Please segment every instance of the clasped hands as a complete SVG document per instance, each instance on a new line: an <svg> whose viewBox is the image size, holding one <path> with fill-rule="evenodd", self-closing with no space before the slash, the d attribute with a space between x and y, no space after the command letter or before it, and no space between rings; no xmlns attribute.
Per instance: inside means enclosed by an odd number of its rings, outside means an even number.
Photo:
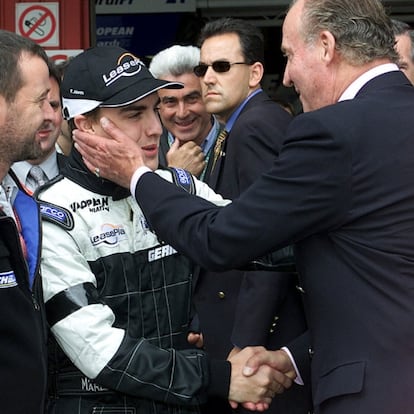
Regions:
<svg viewBox="0 0 414 414"><path fill-rule="evenodd" d="M229 395L229 401L232 407L236 408L240 402L244 408L254 411L263 411L268 408L274 396L281 393L292 385L293 380L296 378L296 373L293 365L287 353L283 350L269 351L262 347L247 347L241 350L236 348L229 354L228 359L232 365Z"/></svg>

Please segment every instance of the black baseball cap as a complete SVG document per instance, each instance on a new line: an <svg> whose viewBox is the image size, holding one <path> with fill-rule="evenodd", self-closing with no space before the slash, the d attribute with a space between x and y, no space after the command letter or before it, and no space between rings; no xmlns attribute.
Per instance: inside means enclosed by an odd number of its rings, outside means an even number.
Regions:
<svg viewBox="0 0 414 414"><path fill-rule="evenodd" d="M86 50L72 59L65 70L61 86L63 114L65 119L70 119L77 115L84 114L98 107L120 107L125 106L144 98L162 88L170 88L175 89L182 88L183 84L176 82L170 82L154 78L141 60L125 49L114 46L103 47L93 47Z"/></svg>

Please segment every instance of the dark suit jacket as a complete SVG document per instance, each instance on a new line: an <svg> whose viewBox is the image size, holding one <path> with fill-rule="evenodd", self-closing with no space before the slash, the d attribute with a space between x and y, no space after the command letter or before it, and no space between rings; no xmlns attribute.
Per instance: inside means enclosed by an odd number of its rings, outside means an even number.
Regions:
<svg viewBox="0 0 414 414"><path fill-rule="evenodd" d="M284 145L272 169L258 180L237 200L226 208L219 209L200 199L186 195L153 174L144 174L137 187L136 197L158 235L182 252L208 268L234 267L267 251L295 242L297 246L297 262L302 284L313 352L311 364L314 405L318 413L329 414L355 413L410 414L414 406L414 247L414 89L402 73L392 72L377 77L366 84L354 99L300 115L291 122Z"/></svg>

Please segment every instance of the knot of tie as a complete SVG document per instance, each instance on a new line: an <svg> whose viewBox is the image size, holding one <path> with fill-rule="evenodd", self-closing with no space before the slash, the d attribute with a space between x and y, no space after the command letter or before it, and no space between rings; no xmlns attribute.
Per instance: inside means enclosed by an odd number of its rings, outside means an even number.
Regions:
<svg viewBox="0 0 414 414"><path fill-rule="evenodd" d="M40 166L35 165L30 169L29 173L29 177L34 181L35 187L36 188L44 184L47 180L47 178L43 170Z"/></svg>

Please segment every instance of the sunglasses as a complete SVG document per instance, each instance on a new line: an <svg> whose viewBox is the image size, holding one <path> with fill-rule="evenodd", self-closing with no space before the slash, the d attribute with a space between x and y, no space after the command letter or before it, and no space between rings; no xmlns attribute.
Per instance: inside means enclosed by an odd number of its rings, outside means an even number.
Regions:
<svg viewBox="0 0 414 414"><path fill-rule="evenodd" d="M197 77L203 77L206 73L208 69L209 66L211 66L214 71L218 73L221 73L228 72L233 65L242 65L240 64L248 65L248 63L244 62L237 62L231 63L227 61L223 61L217 60L219 61L214 61L211 65L204 64L200 64L194 67L193 71Z"/></svg>

